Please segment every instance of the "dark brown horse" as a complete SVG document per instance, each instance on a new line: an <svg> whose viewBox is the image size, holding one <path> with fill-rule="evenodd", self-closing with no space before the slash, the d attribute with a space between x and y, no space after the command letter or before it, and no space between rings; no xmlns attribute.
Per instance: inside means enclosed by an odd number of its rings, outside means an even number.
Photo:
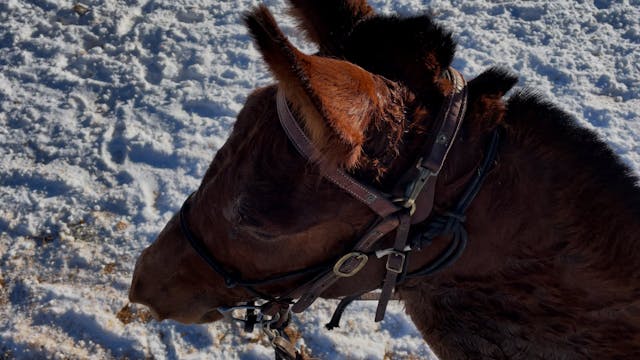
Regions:
<svg viewBox="0 0 640 360"><path fill-rule="evenodd" d="M187 200L182 220L177 214L138 259L130 292L131 300L149 306L158 319L172 318L185 323L210 322L223 317L217 309L260 298L280 297L317 276L313 271L349 253L378 216L367 206L322 175L341 168L360 182L385 193L393 193L397 182L420 157L425 140L433 137L436 119L454 84L446 74L456 47L449 34L427 16L403 18L376 15L364 0L289 1L302 28L319 48L317 55L302 54L288 42L265 7L248 14L246 22L278 84L251 93L226 144L218 151L197 192ZM501 136L497 152L479 192L464 214L457 214L468 234L468 244L457 261L432 274L397 282L396 291L422 335L440 358L640 359L640 190L630 172L595 134L580 127L560 109L524 91L503 100L504 94L516 83L516 77L492 68L468 83L468 103L462 127L437 178L433 211L427 220L411 225L410 236L422 233L429 222L453 209L487 156L487 145L497 131ZM321 293L324 298L342 297L380 288L385 276L385 259L371 258L355 276L341 278ZM275 100L279 88L319 155L309 160L300 155L280 124ZM449 247L453 236L441 235L408 254L407 274L437 259ZM197 237L219 269L214 272L188 242ZM395 239L393 231L381 239L375 250L391 247ZM226 287L225 280L241 279L253 285Z"/></svg>

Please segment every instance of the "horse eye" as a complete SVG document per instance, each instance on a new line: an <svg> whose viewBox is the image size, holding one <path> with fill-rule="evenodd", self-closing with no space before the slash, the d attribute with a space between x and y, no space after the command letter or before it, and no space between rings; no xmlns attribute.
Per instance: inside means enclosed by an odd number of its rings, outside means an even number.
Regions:
<svg viewBox="0 0 640 360"><path fill-rule="evenodd" d="M238 220L239 225L244 226L258 227L262 226L262 222L255 218L254 216L250 215L250 212L245 209L240 208L237 212L238 216Z"/></svg>
<svg viewBox="0 0 640 360"><path fill-rule="evenodd" d="M242 194L233 200L232 203L223 210L223 216L231 223L237 226L244 226L259 227L263 224L253 214L255 213L252 209L250 204Z"/></svg>

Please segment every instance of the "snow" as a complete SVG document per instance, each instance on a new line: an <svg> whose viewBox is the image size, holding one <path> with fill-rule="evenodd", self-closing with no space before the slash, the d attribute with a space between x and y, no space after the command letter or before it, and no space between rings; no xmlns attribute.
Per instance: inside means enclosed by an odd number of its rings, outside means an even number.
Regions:
<svg viewBox="0 0 640 360"><path fill-rule="evenodd" d="M216 150L222 146L249 91L272 81L239 18L255 1L150 0L86 1L81 5L90 11L79 17L68 0L1 0L0 11L0 358L47 358L270 359L273 355L263 336L243 333L237 324L188 325L150 320L143 307L127 306L127 292L135 257L148 245L185 198L197 186ZM454 66L470 78L492 65L502 65L520 75L521 85L530 86L578 118L581 124L598 132L633 170L640 174L640 1L465 1L371 0L378 12L409 15L427 11L454 33L459 44ZM325 359L432 358L432 354L398 303L391 306L383 324L373 323L374 304L356 304L345 312L343 327L330 332L322 326L328 321L336 302L320 301L294 321L296 330L304 337L298 343L313 355ZM285 17L284 0L266 0L285 30L305 52L314 49L300 38L291 19Z"/></svg>

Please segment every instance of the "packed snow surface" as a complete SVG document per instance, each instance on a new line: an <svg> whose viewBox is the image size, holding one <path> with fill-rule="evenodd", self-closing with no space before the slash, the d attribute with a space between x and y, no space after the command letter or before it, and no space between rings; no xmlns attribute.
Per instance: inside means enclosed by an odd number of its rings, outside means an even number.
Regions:
<svg viewBox="0 0 640 360"><path fill-rule="evenodd" d="M272 82L241 21L241 13L258 3L254 1L152 0L87 0L79 5L69 0L0 0L0 358L46 358L271 359L272 351L258 334L244 334L238 326L225 323L186 326L171 321L155 322L142 307L127 306L127 292L134 261L198 184L215 152L224 142L250 90ZM576 117L582 125L599 133L631 168L640 173L640 0L552 1L463 1L369 0L378 12L411 15L427 11L454 33L459 44L454 65L470 79L491 65L501 65L520 75L520 85L533 88ZM297 343L321 359L433 358L400 304L393 305L383 323L373 323L374 304L357 304L345 312L343 327L330 332L324 329L336 302L320 301L294 321L295 328L304 338ZM307 53L315 50L298 35L282 0L266 0L287 34Z"/></svg>

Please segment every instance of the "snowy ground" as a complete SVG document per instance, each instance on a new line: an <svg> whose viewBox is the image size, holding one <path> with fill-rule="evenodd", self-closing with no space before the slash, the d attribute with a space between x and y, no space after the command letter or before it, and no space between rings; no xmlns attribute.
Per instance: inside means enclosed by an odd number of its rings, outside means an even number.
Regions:
<svg viewBox="0 0 640 360"><path fill-rule="evenodd" d="M141 307L127 307L126 294L135 257L147 246L183 200L197 186L216 150L222 145L250 89L272 82L240 21L240 14L256 1L151 0L84 1L87 13L79 17L70 0L0 0L0 358L49 358L270 359L273 353L256 334L244 334L235 326L221 323L207 326L185 326L169 321L155 323ZM583 125L596 130L635 171L640 173L640 1L461 1L369 0L380 11L409 15L430 9L438 20L456 33L460 45L454 65L469 78L497 63L519 73L522 84L535 88L581 120ZM374 305L357 305L347 311L343 328L328 333L323 327L335 303L321 301L295 321L304 345L312 355L325 359L429 358L429 350L397 303L380 326L373 322ZM286 32L296 35L291 20L283 18L284 1L270 0L265 2L276 14ZM293 41L308 51L314 50L295 35Z"/></svg>

